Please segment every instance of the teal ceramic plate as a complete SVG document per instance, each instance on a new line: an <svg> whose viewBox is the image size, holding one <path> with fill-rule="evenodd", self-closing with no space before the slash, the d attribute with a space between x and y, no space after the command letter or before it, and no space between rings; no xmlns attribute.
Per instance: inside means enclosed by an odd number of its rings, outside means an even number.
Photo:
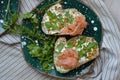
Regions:
<svg viewBox="0 0 120 80"><path fill-rule="evenodd" d="M99 44L100 47L102 36L102 27L97 15L96 16L95 12L88 7L82 3L76 0L62 0L62 2L61 2L63 6L64 9L69 8L75 8L83 14L84 14L87 20L88 24L87 28L84 30L83 35L89 36L94 38ZM25 59L27 62L27 63L31 65L40 72L46 74L56 77L70 79L72 79L78 76L81 76L88 72L94 60L87 63L83 65L78 68L71 71L65 74L60 74L62 73L57 72L55 68L50 72L48 73L46 73L42 70L39 60L35 58L32 58L29 53L29 51L27 47L28 44L30 44L30 41L25 38L26 37L22 35L21 38L22 43L26 43L23 45L22 46L23 53L25 57ZM44 11L42 14L38 14L37 12L40 8L49 3L50 4L51 4L56 1L58 0L44 0L41 4L40 3L34 11L34 13L38 15L40 25L38 26L41 27L41 21L44 14ZM25 21L23 24L27 27L29 27L30 29L31 25L29 24L30 23Z"/></svg>
<svg viewBox="0 0 120 80"><path fill-rule="evenodd" d="M7 21L9 18L10 20L12 16L10 16L14 13L17 13L18 11L18 0L0 0L0 34L5 31L4 30L2 27L2 25L4 24L4 20L5 14L6 16ZM10 3L8 9L9 7L9 9L7 16L6 14L7 10L8 3Z"/></svg>

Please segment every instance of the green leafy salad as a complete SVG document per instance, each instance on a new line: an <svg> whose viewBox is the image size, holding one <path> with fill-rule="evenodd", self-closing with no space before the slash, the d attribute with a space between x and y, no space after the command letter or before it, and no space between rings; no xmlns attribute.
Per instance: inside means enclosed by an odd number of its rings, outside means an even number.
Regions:
<svg viewBox="0 0 120 80"><path fill-rule="evenodd" d="M47 36L43 33L40 30L38 26L39 26L39 22L38 17L36 14L37 13L30 12L23 14L20 16L19 17L17 13L15 13L7 17L11 17L10 19L6 19L6 15L9 13L7 12L6 13L5 17L4 15L4 23L3 27L5 30L6 31L1 34L0 33L0 37L8 33L19 34L19 35L23 35L27 36L26 38L30 41L32 42L29 44L27 44L27 47L29 51L29 54L33 57L35 57L40 61L42 69L46 72L47 72L51 71L54 66L53 60L53 56L54 46L56 40L56 36ZM27 28L29 27L24 25L18 25L17 23L18 19L19 18L17 17L22 18L23 21L29 21L30 23L31 25L32 23L32 30L31 28ZM54 4L47 5L49 4L47 2L45 7L44 5L43 8L42 8L37 12L39 13L44 10L48 7ZM10 3L10 0L9 0L7 10L8 11L10 11L9 7ZM35 42L37 40L40 44L40 45Z"/></svg>

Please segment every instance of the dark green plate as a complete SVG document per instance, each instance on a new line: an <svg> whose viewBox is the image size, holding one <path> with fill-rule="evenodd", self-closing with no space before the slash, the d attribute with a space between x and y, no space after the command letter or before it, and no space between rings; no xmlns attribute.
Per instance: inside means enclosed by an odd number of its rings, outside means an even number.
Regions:
<svg viewBox="0 0 120 80"><path fill-rule="evenodd" d="M2 26L4 23L4 18L5 14L6 16L6 20L10 20L12 16L13 13L17 13L18 11L18 0L4 0L0 0L0 33L4 32L4 28L3 30ZM6 15L7 10L7 6L9 1L10 1L9 9L11 9L7 12L9 13Z"/></svg>
<svg viewBox="0 0 120 80"><path fill-rule="evenodd" d="M83 35L93 37L98 43L100 47L102 36L102 27L97 15L95 14L93 10L92 10L88 7L82 3L77 1L78 0L62 0L62 4L64 9L67 8L75 8L83 14L84 14L87 20L88 24L87 28L84 30ZM28 63L31 65L40 72L43 73L56 77L62 78L66 78L67 80L67 78L71 79L76 77L77 76L81 76L85 74L87 71L88 73L88 71L92 64L94 60L87 63L83 65L78 68L71 71L65 74L62 74L56 71L55 67L51 72L47 73L44 72L41 67L40 62L39 60L30 56L29 51L27 47L28 44L30 44L30 41L25 38L26 37L22 35L21 38L22 43L23 45L22 44L23 53L25 57L25 59L27 62ZM34 13L38 15L40 25L38 26L41 27L41 23L40 23L44 14L44 11L40 16L37 12L40 8L49 3L51 4L56 1L58 0L44 0L41 4L40 3L34 11ZM29 22L25 21L23 24L27 27L31 28L32 27L30 23L29 25Z"/></svg>

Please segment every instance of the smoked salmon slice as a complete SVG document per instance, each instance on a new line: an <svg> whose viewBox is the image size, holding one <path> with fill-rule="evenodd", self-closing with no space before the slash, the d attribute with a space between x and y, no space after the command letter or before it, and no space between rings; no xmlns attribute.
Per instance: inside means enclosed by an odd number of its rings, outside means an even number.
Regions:
<svg viewBox="0 0 120 80"><path fill-rule="evenodd" d="M83 16L78 16L76 17L75 18L75 23L61 29L61 34L71 34L69 35L74 36L78 34L82 34L81 33L84 29L85 27L86 29L87 23L85 20L85 17Z"/></svg>
<svg viewBox="0 0 120 80"><path fill-rule="evenodd" d="M65 68L66 69L72 69L77 67L78 65L78 61L79 59L77 51L76 51L72 49L68 49L64 50L64 52L60 54L59 53L58 59L59 57L59 61L57 62L56 63L57 66L61 66Z"/></svg>

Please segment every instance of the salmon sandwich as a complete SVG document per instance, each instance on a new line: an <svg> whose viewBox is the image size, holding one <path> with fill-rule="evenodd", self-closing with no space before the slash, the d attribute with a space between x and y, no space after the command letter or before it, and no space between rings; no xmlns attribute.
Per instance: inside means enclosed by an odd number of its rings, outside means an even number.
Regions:
<svg viewBox="0 0 120 80"><path fill-rule="evenodd" d="M43 17L42 22L42 28L43 32L47 34L51 35L55 34L53 35L66 35L75 36L79 34L83 34L82 33L84 29L85 27L86 29L87 24L85 16L78 11L77 9L73 8L67 9L63 9L61 4L59 3L58 3L54 5L48 9Z"/></svg>
<svg viewBox="0 0 120 80"><path fill-rule="evenodd" d="M67 41L66 38L62 37L58 38L58 39L55 44L54 57L54 63L57 71L61 73L66 73L86 63L96 58L99 54L99 49L98 44L92 37L80 36L76 36L78 37L71 38L71 39Z"/></svg>

